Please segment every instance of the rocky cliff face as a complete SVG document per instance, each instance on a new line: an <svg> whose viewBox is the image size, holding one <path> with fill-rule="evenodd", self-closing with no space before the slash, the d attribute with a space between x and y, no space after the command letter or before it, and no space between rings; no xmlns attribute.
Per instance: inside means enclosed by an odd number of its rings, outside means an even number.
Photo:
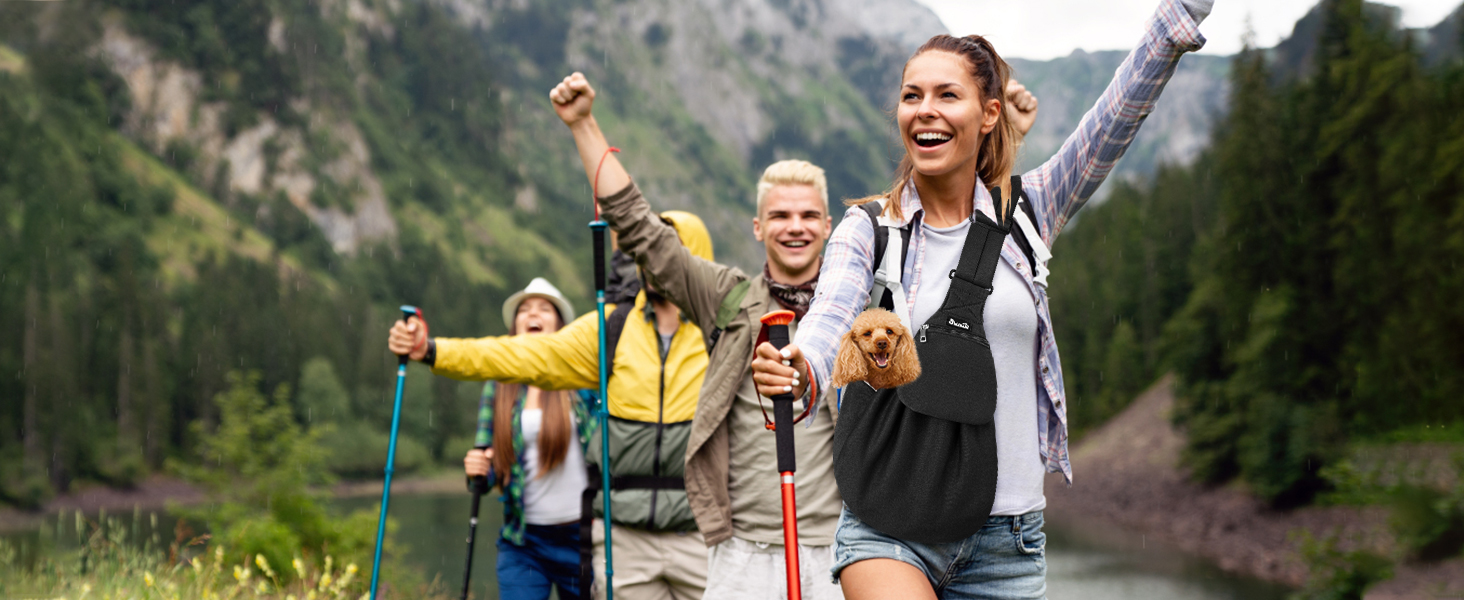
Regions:
<svg viewBox="0 0 1464 600"><path fill-rule="evenodd" d="M339 254L395 238L407 218L425 232L448 232L467 222L454 236L480 246L484 277L496 279L488 265L504 256L497 248L517 228L551 246L583 242L550 215L587 216L588 198L571 140L544 99L549 86L573 70L585 71L603 94L596 113L632 171L657 207L691 209L707 219L724 259L752 270L763 260L750 235L753 182L765 164L787 157L807 158L828 169L834 201L883 190L897 154L888 117L902 64L915 47L944 28L932 12L912 0L396 0L337 0L259 5L250 30L230 38L227 46L256 54L291 76L285 81L253 78L238 64L217 68L164 49L149 28L148 0L127 0L128 11L106 11L91 51L125 82L131 101L119 128L126 136L183 170L194 183L224 203L264 218L283 210L299 210ZM1207 142L1210 126L1225 107L1228 59L1188 56L1118 171L1119 176L1142 176L1161 161L1190 161ZM1028 169L1054 153L1112 76L1125 52L1078 53L1052 61L1013 60L1016 75L1042 98L1042 111L1020 161ZM453 63L452 85L432 79L431 64L412 63L390 71L408 49L433 43L409 37L450 22L456 47L437 48L430 61ZM458 104L479 103L491 124L470 138L486 155L468 160L462 147L437 144L434 132L472 129L459 122ZM1447 23L1426 33L1431 57L1456 30ZM448 124L424 126L425 111L440 104ZM485 58L477 63L457 56L469 50ZM414 139L399 130L404 124L422 130Z"/></svg>
<svg viewBox="0 0 1464 600"><path fill-rule="evenodd" d="M181 151L191 155L191 172L201 186L226 196L231 194L268 195L281 194L320 228L336 253L353 254L361 243L391 239L397 228L381 184L372 171L370 151L356 125L327 111L312 111L309 98L293 99L295 111L312 115L306 125L284 126L269 114L254 115L255 125L231 133L226 130L227 102L206 98L206 83L199 72L160 56L148 42L130 33L120 18L108 18L94 51L126 83L131 99L131 109L126 115L120 131L165 159ZM325 180L342 194L329 207L312 203L311 197ZM275 18L266 42L277 51L285 50L284 24ZM312 148L307 140L321 142Z"/></svg>
<svg viewBox="0 0 1464 600"><path fill-rule="evenodd" d="M565 1L545 5L518 0L448 0L427 3L430 10L445 12L493 58L493 71L474 74L488 81L504 109L494 150L502 154L519 181L484 200L511 212L530 216L587 206L571 141L543 99L550 85L573 70L585 71L605 96L596 111L640 182L660 207L693 209L707 219L727 259L753 269L762 261L748 231L753 180L767 162L788 157L808 158L829 168L834 198L863 195L880 189L891 162L885 156L886 119L879 109L883 96L891 96L898 67L914 46L943 28L932 12L911 0ZM273 14L259 39L243 39L302 72L305 82L285 102L297 118L280 119L277 105L246 111L211 92L232 87L236 95L238 83L172 59L135 30L139 17L109 16L94 51L125 82L133 100L120 130L161 157L185 153L190 178L228 204L236 197L253 198L261 211L281 210L260 198L283 197L320 229L336 252L351 254L364 244L393 239L410 198L382 183L379 140L363 135L360 112L368 90L383 83L372 48L392 45L399 31L420 25L419 4L397 0L339 0L311 5L320 15ZM356 93L322 93L309 63L320 45L304 22L312 20L333 28L343 60L334 61Z"/></svg>

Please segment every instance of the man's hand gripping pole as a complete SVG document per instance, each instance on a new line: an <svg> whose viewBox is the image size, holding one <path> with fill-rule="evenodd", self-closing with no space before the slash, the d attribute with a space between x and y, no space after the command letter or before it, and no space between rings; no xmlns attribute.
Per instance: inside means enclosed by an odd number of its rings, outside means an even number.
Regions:
<svg viewBox="0 0 1464 600"><path fill-rule="evenodd" d="M796 469L793 426L794 422L793 409L794 396L789 392L771 397L774 408L774 430L776 438L776 453L781 486L784 540L788 593L788 600L801 600L801 595L794 473ZM768 330L768 342L779 351L790 343L788 326L796 317L792 311L781 310L765 314L760 320Z"/></svg>

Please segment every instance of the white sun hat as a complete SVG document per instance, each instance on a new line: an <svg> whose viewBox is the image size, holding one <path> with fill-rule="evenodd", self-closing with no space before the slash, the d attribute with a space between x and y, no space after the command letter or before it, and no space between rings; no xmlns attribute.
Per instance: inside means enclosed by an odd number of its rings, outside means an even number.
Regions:
<svg viewBox="0 0 1464 600"><path fill-rule="evenodd" d="M575 317L575 313L571 304L557 288L544 278L540 277L534 279L522 290L509 297L505 302L502 309L505 324L509 331L513 330L515 317L521 302L528 298L535 297L544 298L550 302L557 308L562 320L561 327L572 321Z"/></svg>

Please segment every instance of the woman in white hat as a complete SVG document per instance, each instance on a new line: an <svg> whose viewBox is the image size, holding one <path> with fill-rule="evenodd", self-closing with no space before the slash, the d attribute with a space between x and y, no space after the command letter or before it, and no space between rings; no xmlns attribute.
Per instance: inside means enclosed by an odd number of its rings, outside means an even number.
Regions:
<svg viewBox="0 0 1464 600"><path fill-rule="evenodd" d="M580 495L587 485L584 455L593 424L580 394L569 391L548 391L518 384L489 382L484 388L480 403L476 448L469 450L463 462L468 477L492 475L494 485L502 488L505 514L498 547L497 572L501 599L548 599L552 585L558 587L559 598L578 598ZM503 317L511 334L540 335L554 332L575 317L572 306L559 290L543 278L534 278L526 288L510 297L503 305Z"/></svg>

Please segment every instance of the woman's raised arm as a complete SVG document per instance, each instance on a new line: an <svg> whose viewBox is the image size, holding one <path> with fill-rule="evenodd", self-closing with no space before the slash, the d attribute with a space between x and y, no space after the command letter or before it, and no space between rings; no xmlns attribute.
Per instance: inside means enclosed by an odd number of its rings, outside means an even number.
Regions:
<svg viewBox="0 0 1464 600"><path fill-rule="evenodd" d="M1068 137L1057 154L1038 168L1023 175L1023 186L1041 223L1041 233L1049 247L1067 222L1095 192L1132 142L1145 118L1153 111L1158 98L1175 70L1182 53L1199 50L1206 42L1197 25L1208 13L1213 0L1163 0L1148 23L1143 38L1118 69L1113 79L1093 107L1084 115L1075 132Z"/></svg>

